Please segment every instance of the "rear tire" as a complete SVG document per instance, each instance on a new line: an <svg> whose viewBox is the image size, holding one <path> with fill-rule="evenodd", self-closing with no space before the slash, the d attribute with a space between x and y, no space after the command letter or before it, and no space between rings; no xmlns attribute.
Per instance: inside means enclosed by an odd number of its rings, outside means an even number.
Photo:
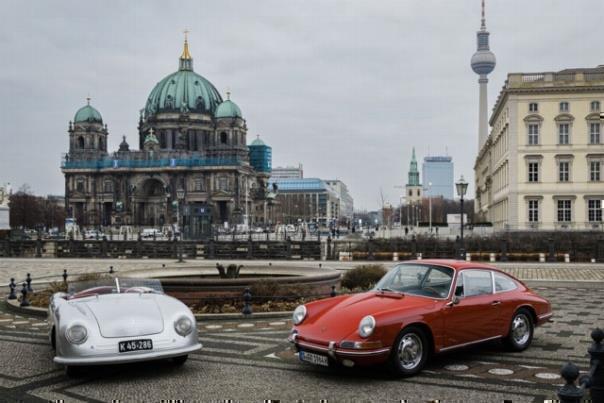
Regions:
<svg viewBox="0 0 604 403"><path fill-rule="evenodd" d="M404 377L412 376L418 374L424 367L428 359L430 348L427 336L421 328L414 326L409 326L401 331L393 344L388 363L391 371L395 376Z"/></svg>
<svg viewBox="0 0 604 403"><path fill-rule="evenodd" d="M519 352L528 348L532 342L534 331L534 326L531 313L526 308L520 308L513 316L510 325L508 335L505 340L506 347L511 351Z"/></svg>
<svg viewBox="0 0 604 403"><path fill-rule="evenodd" d="M184 356L173 357L172 359L173 363L177 366L181 366L187 361L188 357L188 355L182 355Z"/></svg>

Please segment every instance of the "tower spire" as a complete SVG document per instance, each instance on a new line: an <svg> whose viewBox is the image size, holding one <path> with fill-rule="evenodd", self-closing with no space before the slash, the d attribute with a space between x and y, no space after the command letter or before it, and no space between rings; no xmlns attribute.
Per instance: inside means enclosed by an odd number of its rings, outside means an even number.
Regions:
<svg viewBox="0 0 604 403"><path fill-rule="evenodd" d="M485 0L482 0L481 3L481 30L486 30L485 13Z"/></svg>
<svg viewBox="0 0 604 403"><path fill-rule="evenodd" d="M184 33L185 36L184 41L183 51L180 57L179 70L193 70L193 59L191 55L189 50L188 37L189 30L185 28Z"/></svg>

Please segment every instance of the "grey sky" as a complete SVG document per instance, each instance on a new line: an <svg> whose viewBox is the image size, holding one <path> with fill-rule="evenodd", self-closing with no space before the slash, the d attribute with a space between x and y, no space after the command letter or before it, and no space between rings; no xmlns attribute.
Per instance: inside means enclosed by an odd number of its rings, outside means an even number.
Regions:
<svg viewBox="0 0 604 403"><path fill-rule="evenodd" d="M397 204L400 191L393 187L405 183L412 145L416 147L419 159L428 154L443 154L446 148L455 162L455 179L462 173L471 183L477 140L478 80L468 64L475 49L475 33L480 23L480 0L352 1L103 1L4 1L0 15L0 182L10 182L16 187L27 182L37 194L63 194L64 184L58 163L68 146L67 126L89 93L110 131L109 149L115 150L123 135L136 147L138 115L155 83L177 69L184 28L190 28L190 46L195 70L211 81L224 94L228 87L247 121L249 142L258 134L273 148L273 166L303 163L306 177L339 178L348 184L358 208L378 209L381 188L387 201ZM489 101L490 109L508 72L557 70L570 67L593 67L604 62L602 27L604 1L487 0L487 27L491 33L491 47L497 58L497 67L490 76Z"/></svg>

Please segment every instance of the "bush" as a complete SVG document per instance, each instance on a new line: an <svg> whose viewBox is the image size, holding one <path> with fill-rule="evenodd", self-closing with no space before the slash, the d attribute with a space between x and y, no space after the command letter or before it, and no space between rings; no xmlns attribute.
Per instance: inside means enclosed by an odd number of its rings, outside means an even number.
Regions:
<svg viewBox="0 0 604 403"><path fill-rule="evenodd" d="M372 287L376 283L386 274L387 270L381 265L362 265L346 272L343 277L341 283L342 287L349 289L361 289L366 290Z"/></svg>

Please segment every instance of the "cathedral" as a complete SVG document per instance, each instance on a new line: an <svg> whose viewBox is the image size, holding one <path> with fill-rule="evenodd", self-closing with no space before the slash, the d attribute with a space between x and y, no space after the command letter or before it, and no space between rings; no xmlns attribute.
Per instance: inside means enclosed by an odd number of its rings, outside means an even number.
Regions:
<svg viewBox="0 0 604 403"><path fill-rule="evenodd" d="M67 213L80 226L111 226L128 225L138 227L179 228L184 236L191 239L202 238L210 233L212 224L262 223L265 218L267 189L271 168L271 149L258 138L247 146L247 125L240 109L229 97L225 101L212 83L194 71L186 37L178 70L159 81L152 90L140 115L138 127L138 150L132 149L124 137L117 151L109 153L107 149L109 131L100 114L89 102L76 112L73 122L69 123L69 150L62 163L62 171L65 176L65 193Z"/></svg>

